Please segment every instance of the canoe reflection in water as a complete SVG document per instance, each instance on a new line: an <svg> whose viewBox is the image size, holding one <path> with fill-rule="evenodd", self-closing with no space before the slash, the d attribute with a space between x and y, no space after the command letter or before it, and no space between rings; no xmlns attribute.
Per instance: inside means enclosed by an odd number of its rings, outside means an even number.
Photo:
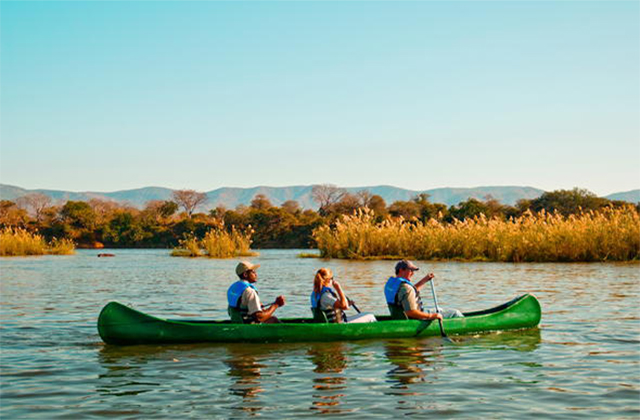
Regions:
<svg viewBox="0 0 640 420"><path fill-rule="evenodd" d="M263 409L262 405L257 396L265 390L260 385L261 369L268 367L264 364L260 363L258 358L249 351L243 351L239 348L235 346L228 346L229 357L223 362L229 367L228 376L232 378L234 382L229 386L229 394L242 397L242 400L234 408L247 412L253 413Z"/></svg>
<svg viewBox="0 0 640 420"><path fill-rule="evenodd" d="M148 378L145 374L144 367L147 362L149 353L153 354L158 351L154 349L149 350L149 346L135 346L127 348L112 346L105 346L100 349L98 355L100 365L104 368L105 372L98 375L99 380L96 390L100 395L125 396L133 396L145 393L153 390L160 386L161 384Z"/></svg>
<svg viewBox="0 0 640 420"><path fill-rule="evenodd" d="M96 389L98 396L118 397L118 404L108 407L109 413L147 418L161 398L166 406L196 408L200 414L211 413L211 418L259 416L274 416L279 401L303 402L306 413L335 415L356 412L362 409L359 403L362 392L375 392L396 402L388 405L408 416L418 415L434 408L433 386L450 379L451 372L460 371L456 364L475 363L496 350L502 358L505 352L535 352L527 360L527 369L535 373L543 365L535 351L541 344L539 328L519 331L455 337L455 343L446 343L442 338L374 340L356 342L306 343L277 343L262 345L227 344L223 345L199 344L121 346L102 345L97 352L98 367ZM274 400L273 395L285 395L284 399ZM450 406L439 407L449 414ZM209 392L192 392L206 387Z"/></svg>
<svg viewBox="0 0 640 420"><path fill-rule="evenodd" d="M345 396L345 392L347 379L344 372L347 366L346 347L344 343L339 342L335 343L324 343L312 344L308 351L308 355L315 366L313 380L312 405L309 409L316 410L322 414L334 414L347 412L351 410L343 410L339 408L341 398Z"/></svg>
<svg viewBox="0 0 640 420"><path fill-rule="evenodd" d="M391 340L385 343L385 355L393 368L387 372L388 381L391 385L391 390L407 390L411 384L419 382L425 382L425 374L423 369L432 366L437 366L435 361L442 358L442 347L434 344L433 340L427 341L405 340ZM418 395L415 393L399 392L402 395ZM390 394L397 394L395 391Z"/></svg>

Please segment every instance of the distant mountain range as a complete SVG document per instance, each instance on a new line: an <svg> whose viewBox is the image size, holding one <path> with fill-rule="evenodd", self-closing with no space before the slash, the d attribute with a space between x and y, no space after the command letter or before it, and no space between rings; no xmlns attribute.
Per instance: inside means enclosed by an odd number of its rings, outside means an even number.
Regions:
<svg viewBox="0 0 640 420"><path fill-rule="evenodd" d="M490 196L505 204L513 205L520 199L530 199L540 197L545 191L538 188L514 186L493 186L469 188L440 188L418 191L388 186L344 188L352 194L366 189L372 194L380 195L389 204L399 200L406 201L422 193L429 194L431 202L453 205L470 198L483 199ZM87 201L94 198L119 202L142 208L149 200L170 200L173 189L158 187L149 187L111 192L76 192L40 189L28 190L15 186L0 184L0 200L13 200L30 193L42 193L57 201L64 202L68 200ZM231 209L241 204L248 205L257 194L264 194L276 207L288 200L296 200L303 208L314 209L318 207L311 197L312 186L267 187L259 186L251 188L232 188L224 187L207 192L208 202L201 211L221 206ZM621 200L636 203L640 202L640 189L612 194L604 197L613 200Z"/></svg>
<svg viewBox="0 0 640 420"><path fill-rule="evenodd" d="M624 192L620 192L611 194L605 197L610 200L614 200L625 201L633 203L640 203L640 189L635 189L637 190L632 190Z"/></svg>

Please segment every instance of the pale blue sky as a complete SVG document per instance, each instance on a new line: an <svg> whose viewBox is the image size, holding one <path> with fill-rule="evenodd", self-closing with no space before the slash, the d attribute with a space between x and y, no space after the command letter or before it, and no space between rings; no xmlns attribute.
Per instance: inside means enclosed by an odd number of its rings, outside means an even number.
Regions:
<svg viewBox="0 0 640 420"><path fill-rule="evenodd" d="M525 185L550 190L580 186L602 195L640 187L640 7L637 1L442 2L1 2L0 182L29 188L110 191L154 185L207 191L223 186L290 185L332 183L342 186L389 185L413 189L494 185Z"/></svg>

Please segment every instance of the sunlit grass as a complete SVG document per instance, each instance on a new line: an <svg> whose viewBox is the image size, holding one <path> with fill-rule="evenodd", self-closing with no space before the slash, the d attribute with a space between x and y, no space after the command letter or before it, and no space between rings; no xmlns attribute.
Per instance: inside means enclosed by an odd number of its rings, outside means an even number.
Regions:
<svg viewBox="0 0 640 420"><path fill-rule="evenodd" d="M240 256L254 256L258 254L251 251L250 246L252 242L251 238L253 233L251 229L243 232L232 227L231 233L222 228L216 228L206 233L204 237L200 240L193 238L180 241L180 246L172 251L171 256L194 257L204 256L212 258L230 258Z"/></svg>
<svg viewBox="0 0 640 420"><path fill-rule="evenodd" d="M179 247L173 249L171 253L172 256L188 257L192 257L205 256L200 246L199 241L195 238L187 238L189 239L179 240Z"/></svg>
<svg viewBox="0 0 640 420"><path fill-rule="evenodd" d="M321 258L321 254L317 253L307 252L303 252L298 254L298 258Z"/></svg>
<svg viewBox="0 0 640 420"><path fill-rule="evenodd" d="M343 216L334 227L322 226L313 232L322 257L354 259L387 258L394 255L423 260L453 260L525 262L627 261L640 259L640 216L633 206L617 208L606 208L598 212L589 211L567 217L543 212L536 214L529 212L518 218L505 221L482 216L449 224L432 219L425 223L400 219L388 219L380 223L375 223L373 214L367 210L358 212L351 216Z"/></svg>
<svg viewBox="0 0 640 420"><path fill-rule="evenodd" d="M66 255L73 254L75 249L74 243L68 239L54 239L48 244L43 237L36 233L30 233L24 229L7 227L0 231L0 256L22 256L50 254L59 255Z"/></svg>

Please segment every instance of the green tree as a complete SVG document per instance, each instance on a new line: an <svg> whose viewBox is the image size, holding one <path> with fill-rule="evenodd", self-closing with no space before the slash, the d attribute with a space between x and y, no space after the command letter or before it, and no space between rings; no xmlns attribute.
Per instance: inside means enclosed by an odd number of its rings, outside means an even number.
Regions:
<svg viewBox="0 0 640 420"><path fill-rule="evenodd" d="M575 214L580 212L580 210L597 210L612 203L605 198L601 198L586 189L575 188L571 190L557 190L543 193L540 197L530 200L522 200L517 203L521 211L530 210L536 212L543 210L550 212L556 211L564 215Z"/></svg>
<svg viewBox="0 0 640 420"><path fill-rule="evenodd" d="M174 237L176 240L191 236L199 238L203 238L206 233L213 227L218 227L217 221L209 216L202 214L197 214L192 217L186 217L174 224L172 229Z"/></svg>
<svg viewBox="0 0 640 420"><path fill-rule="evenodd" d="M65 203L60 210L60 215L62 226L57 226L53 227L53 231L63 231L63 236L71 239L78 243L79 246L93 246L96 240L96 229L97 225L96 221L97 217L93 209L88 203L81 201L70 201Z"/></svg>
<svg viewBox="0 0 640 420"><path fill-rule="evenodd" d="M28 221L28 216L27 211L18 207L15 202L8 200L0 200L0 226L5 227L22 227L26 225Z"/></svg>
<svg viewBox="0 0 640 420"><path fill-rule="evenodd" d="M130 212L125 211L121 211L116 213L109 223L109 228L105 233L103 240L108 243L117 246L125 246L136 247L141 245L141 243L147 236L138 222Z"/></svg>
<svg viewBox="0 0 640 420"><path fill-rule="evenodd" d="M463 220L470 218L473 218L482 214L487 215L490 213L489 206L485 203L478 200L474 198L470 198L465 201L461 202L456 205L451 206L449 209L449 216L448 220L451 221L454 219Z"/></svg>
<svg viewBox="0 0 640 420"><path fill-rule="evenodd" d="M215 208L210 210L209 215L210 217L214 219L215 223L219 226L223 226L224 224L224 220L227 210L224 206L220 205L219 205Z"/></svg>
<svg viewBox="0 0 640 420"><path fill-rule="evenodd" d="M334 203L329 206L325 207L326 214L340 215L341 214L351 214L358 209L363 207L360 199L356 195L346 192L342 196L338 202Z"/></svg>
<svg viewBox="0 0 640 420"><path fill-rule="evenodd" d="M224 223L226 227L235 226L241 229L246 229L250 223L247 216L247 212L238 211L237 207L236 210L229 210L224 213L223 218Z"/></svg>
<svg viewBox="0 0 640 420"><path fill-rule="evenodd" d="M390 205L388 209L390 215L394 217L402 217L407 220L416 219L421 219L421 209L419 204L414 201L396 201Z"/></svg>
<svg viewBox="0 0 640 420"><path fill-rule="evenodd" d="M282 209L291 214L297 215L301 210L300 205L297 201L293 200L286 200L281 206Z"/></svg>
<svg viewBox="0 0 640 420"><path fill-rule="evenodd" d="M385 217L388 213L388 212L385 200L379 195L372 195L367 201L366 206L373 211L375 215L381 218Z"/></svg>
<svg viewBox="0 0 640 420"><path fill-rule="evenodd" d="M95 226L96 216L95 212L88 203L81 201L67 201L61 209L60 214L64 221L69 224L72 228L81 229L93 230Z"/></svg>
<svg viewBox="0 0 640 420"><path fill-rule="evenodd" d="M413 202L417 204L420 216L419 216L422 221L426 221L430 219L437 219L441 216L444 217L448 214L448 210L446 205L439 203L431 203L429 199L431 195L424 193L422 193L413 198Z"/></svg>
<svg viewBox="0 0 640 420"><path fill-rule="evenodd" d="M280 208L274 207L266 209L252 209L248 215L248 222L254 228L253 243L257 248L276 248L282 245L283 236L290 232L292 228L296 223L296 217Z"/></svg>
<svg viewBox="0 0 640 420"><path fill-rule="evenodd" d="M175 202L166 200L168 201L163 201L159 207L158 210L159 215L164 218L168 218L174 215L178 210L178 206Z"/></svg>
<svg viewBox="0 0 640 420"><path fill-rule="evenodd" d="M261 194L257 194L252 200L250 204L250 207L254 209L265 210L270 208L273 207L272 204L266 196L267 195Z"/></svg>

